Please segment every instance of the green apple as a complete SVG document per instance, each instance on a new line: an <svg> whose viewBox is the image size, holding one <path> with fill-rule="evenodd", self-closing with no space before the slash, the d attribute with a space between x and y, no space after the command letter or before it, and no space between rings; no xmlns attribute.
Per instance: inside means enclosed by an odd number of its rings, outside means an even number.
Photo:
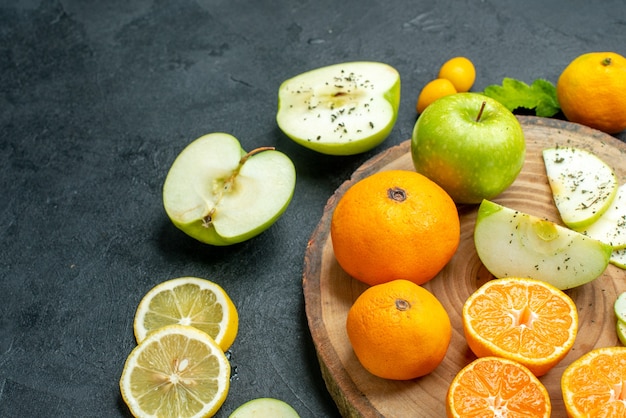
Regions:
<svg viewBox="0 0 626 418"><path fill-rule="evenodd" d="M616 323L616 329L618 337L618 338L622 344L626 346L626 322L618 321Z"/></svg>
<svg viewBox="0 0 626 418"><path fill-rule="evenodd" d="M283 401L272 398L257 398L247 402L238 407L228 418L299 418L298 414L290 405Z"/></svg>
<svg viewBox="0 0 626 418"><path fill-rule="evenodd" d="M296 143L321 153L332 155L349 155L361 153L374 148L387 138L396 122L400 100L400 77L398 71L387 64L376 62L348 62L315 69L296 76L285 81L280 85L278 93L278 109L276 118L279 128Z"/></svg>
<svg viewBox="0 0 626 418"><path fill-rule="evenodd" d="M613 250L613 252L610 259L610 263L622 269L626 269L626 248L621 248L623 249Z"/></svg>
<svg viewBox="0 0 626 418"><path fill-rule="evenodd" d="M617 193L610 206L606 210L595 222L583 229L578 230L582 233L611 245L614 250L626 248L626 184L617 188Z"/></svg>
<svg viewBox="0 0 626 418"><path fill-rule="evenodd" d="M254 237L271 226L288 207L294 192L296 177L295 168L288 156L270 147L260 148L246 153L236 138L226 133L213 133L198 138L183 149L171 166L163 185L163 202L167 215L176 226L190 236L204 243L220 246L238 243Z"/></svg>
<svg viewBox="0 0 626 418"><path fill-rule="evenodd" d="M479 207L474 232L474 241L477 253L484 266L497 278L508 277L527 277L545 281L562 290L579 286L594 280L602 274L608 265L612 250L611 246L545 219L528 214L485 200Z"/></svg>
<svg viewBox="0 0 626 418"><path fill-rule="evenodd" d="M553 198L562 220L569 227L577 230L588 227L596 221L608 210L616 195L618 186L617 178L612 168L594 154L582 149L571 147L557 147L545 149L542 152L548 180L553 194Z"/></svg>
<svg viewBox="0 0 626 418"><path fill-rule="evenodd" d="M614 310L616 317L619 321L626 322L626 292L624 292L617 296L615 303L614 301Z"/></svg>
<svg viewBox="0 0 626 418"><path fill-rule="evenodd" d="M446 190L456 203L478 204L484 199L492 199L510 186L518 176L524 164L526 148L525 139L520 123L512 113L497 101L478 93L458 93L440 98L427 107L417 120L412 134L411 151L415 169L437 183Z"/></svg>

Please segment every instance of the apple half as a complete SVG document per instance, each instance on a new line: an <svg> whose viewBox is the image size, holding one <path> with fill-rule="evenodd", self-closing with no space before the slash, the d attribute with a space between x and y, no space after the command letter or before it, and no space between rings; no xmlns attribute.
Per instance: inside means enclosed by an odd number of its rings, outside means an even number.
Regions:
<svg viewBox="0 0 626 418"><path fill-rule="evenodd" d="M361 153L371 149L383 142L389 135L397 119L400 100L400 76L397 70L385 63L361 61L337 64L319 68L298 75L283 82L279 87L278 98L277 124L284 134L300 145L321 153L332 155L351 155Z"/></svg>
<svg viewBox="0 0 626 418"><path fill-rule="evenodd" d="M171 166L163 186L163 203L167 214L176 227L195 239L211 245L222 246L242 242L259 234L271 226L287 208L293 195L296 180L295 167L288 156L270 147L262 148L246 153L236 138L226 133L213 133L201 137L192 142L180 153Z"/></svg>
<svg viewBox="0 0 626 418"><path fill-rule="evenodd" d="M573 288L592 281L601 275L607 267L612 253L612 246L545 219L511 209L485 199L479 207L474 232L474 241L477 253L484 266L497 278L510 277L532 278L545 281L562 290Z"/></svg>
<svg viewBox="0 0 626 418"><path fill-rule="evenodd" d="M617 193L618 184L616 176L612 168L595 155L583 149L572 147L556 147L546 149L542 152L548 180L553 196L554 201L563 222L570 228L579 230L590 225L600 218L609 208Z"/></svg>

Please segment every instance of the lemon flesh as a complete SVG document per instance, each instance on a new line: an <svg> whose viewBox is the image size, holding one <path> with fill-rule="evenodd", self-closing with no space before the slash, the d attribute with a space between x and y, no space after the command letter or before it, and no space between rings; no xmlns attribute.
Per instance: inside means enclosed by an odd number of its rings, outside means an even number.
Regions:
<svg viewBox="0 0 626 418"><path fill-rule="evenodd" d="M221 348L205 333L193 327L176 325L170 325L162 328L151 334L137 346L128 356L120 380L121 393L132 414L137 417L165 417L195 418L212 416L221 406L225 400L229 389L230 365Z"/></svg>
<svg viewBox="0 0 626 418"><path fill-rule="evenodd" d="M138 343L145 339L149 333L167 325L186 325L195 327L208 334L225 351L231 346L235 339L238 331L238 313L228 294L217 284L208 280L194 277L182 277L163 282L152 288L143 298L139 304L135 315L134 326L134 332Z"/></svg>

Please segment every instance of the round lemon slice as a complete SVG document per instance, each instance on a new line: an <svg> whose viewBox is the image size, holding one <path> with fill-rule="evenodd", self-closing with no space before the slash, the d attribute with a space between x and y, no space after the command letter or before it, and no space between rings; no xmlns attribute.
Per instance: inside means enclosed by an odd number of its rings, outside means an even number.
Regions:
<svg viewBox="0 0 626 418"><path fill-rule="evenodd" d="M120 380L121 395L135 417L179 417L192 418L213 416L225 400L229 389L230 365L222 349L205 333L191 326L169 325L155 331L134 348L127 358Z"/></svg>
<svg viewBox="0 0 626 418"><path fill-rule="evenodd" d="M231 299L222 287L208 280L194 277L182 277L163 282L152 288L139 303L134 320L134 332L137 342L141 343L150 333L164 326L176 324L192 326L208 334L225 351L233 344L238 331L238 313Z"/></svg>

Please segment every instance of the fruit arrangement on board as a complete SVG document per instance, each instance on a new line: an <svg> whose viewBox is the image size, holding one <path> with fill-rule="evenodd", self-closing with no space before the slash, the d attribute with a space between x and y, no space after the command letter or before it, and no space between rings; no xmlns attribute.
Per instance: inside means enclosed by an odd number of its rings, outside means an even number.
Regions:
<svg viewBox="0 0 626 418"><path fill-rule="evenodd" d="M612 134L626 129L626 59L615 53L583 54L566 67L555 85L541 78L530 84L508 78L479 92L471 92L477 75L475 65L465 57L454 57L442 65L436 78L424 86L416 102L417 117L410 142L410 155L414 170L382 170L357 181L343 194L333 210L330 231L333 254L340 268L367 287L350 306L345 322L346 337L360 365L375 377L397 381L418 379L433 372L443 362L451 340L452 326L448 313L435 294L422 287L440 273L455 255L461 238L459 209L471 207L477 212L472 237L480 261L494 277L476 289L462 307L463 336L475 359L454 373L444 401L449 418L487 414L549 417L552 409L550 396L540 379L568 355L577 337L579 322L577 304L564 292L593 281L611 264L626 269L626 189L611 166L590 151L561 146L544 149L542 154L550 190L563 225L492 201L512 185L524 167L527 146L521 124L513 112L520 107L550 118L560 112L569 120ZM133 324L137 345L128 356L120 378L121 395L134 416L214 416L230 391L230 364L226 354L239 332L238 309L221 286L205 279L183 277L162 282L147 292L137 307ZM226 133L210 133L188 144L174 161L163 184L163 206L172 223L190 237L209 245L226 246L249 240L271 227L288 208L296 186L296 169L290 157L268 145L245 152L236 138ZM400 102L400 76L397 70L385 63L361 61L319 67L288 79L279 86L276 123L285 136L310 150L329 155L353 155L373 149L389 136L397 120ZM569 416L626 417L626 347L607 347L592 350L570 364L562 375L562 397ZM275 398L258 398L239 406L230 417L298 417L293 407ZM626 345L626 292L614 302L618 339Z"/></svg>

